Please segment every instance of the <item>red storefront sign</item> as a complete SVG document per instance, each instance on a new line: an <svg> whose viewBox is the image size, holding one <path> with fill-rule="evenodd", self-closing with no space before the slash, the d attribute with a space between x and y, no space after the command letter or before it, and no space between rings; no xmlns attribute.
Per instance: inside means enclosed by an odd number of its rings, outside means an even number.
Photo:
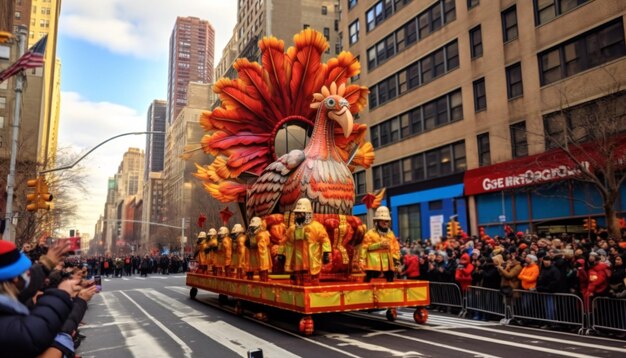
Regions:
<svg viewBox="0 0 626 358"><path fill-rule="evenodd" d="M581 176L581 166L591 170L602 166L606 160L594 147L593 143L588 143L572 151L575 157L580 162L580 166L563 151L558 149L531 156L466 171L464 177L464 189L465 195L474 195L483 193L494 192L531 185L535 185L543 183ZM615 167L626 167L626 136L614 141L617 145L614 157L619 158Z"/></svg>

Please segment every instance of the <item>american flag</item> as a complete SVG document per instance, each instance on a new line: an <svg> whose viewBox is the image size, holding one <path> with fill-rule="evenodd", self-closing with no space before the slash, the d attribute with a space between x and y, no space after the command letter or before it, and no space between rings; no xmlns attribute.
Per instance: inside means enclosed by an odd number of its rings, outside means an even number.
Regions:
<svg viewBox="0 0 626 358"><path fill-rule="evenodd" d="M47 40L48 35L45 35L13 64L9 67L0 73L0 83L11 77L21 71L25 69L29 69L38 67L42 67L44 63L44 53L46 48Z"/></svg>

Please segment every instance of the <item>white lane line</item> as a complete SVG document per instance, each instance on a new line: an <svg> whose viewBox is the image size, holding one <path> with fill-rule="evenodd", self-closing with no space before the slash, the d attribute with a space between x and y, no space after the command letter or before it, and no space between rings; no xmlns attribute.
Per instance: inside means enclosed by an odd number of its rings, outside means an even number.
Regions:
<svg viewBox="0 0 626 358"><path fill-rule="evenodd" d="M263 353L269 357L298 357L270 342L261 339L249 333L222 321L211 322L207 316L201 312L190 307L164 294L152 289L139 289L137 290L178 317L184 322L188 324L211 339L228 348L239 355L246 356L249 350L255 348L263 349Z"/></svg>
<svg viewBox="0 0 626 358"><path fill-rule="evenodd" d="M360 358L362 357L351 353L332 346L311 339L281 328L272 325L249 317L243 316L243 318L253 321L256 323L278 331L291 336L302 340L307 342L311 344L317 345L322 347L339 353L349 357L356 358ZM182 287L176 286L166 286L165 288L188 297L188 290Z"/></svg>
<svg viewBox="0 0 626 358"><path fill-rule="evenodd" d="M135 276L134 279L145 280L147 279L145 277L141 277Z"/></svg>
<svg viewBox="0 0 626 358"><path fill-rule="evenodd" d="M175 334L159 321L151 315L144 309L135 301L124 292L119 292L124 296L140 310L146 317L152 321L175 341L180 346L184 353L185 357L191 358L192 351L190 347L179 337Z"/></svg>
<svg viewBox="0 0 626 358"><path fill-rule="evenodd" d="M113 320L119 328L119 330L124 339L124 344L130 351L133 357L140 358L169 358L170 356L148 332L141 328L133 317L123 314L122 311L117 309L113 304L122 306L117 297L112 292L101 292L100 295L106 308L106 312L108 312Z"/></svg>
<svg viewBox="0 0 626 358"><path fill-rule="evenodd" d="M516 342L512 342L486 337L456 331L438 330L432 327L422 326L406 322L400 322L396 321L394 323L408 327L411 327L417 330L425 330L434 331L445 334L482 341L503 345L517 347L529 350L533 350L542 352L571 357L584 358L595 357L593 356L555 349L538 347ZM504 332L500 330L493 330L485 328L480 328L481 329L493 331L501 333L508 334L508 331ZM362 316L364 315L361 313L349 313L353 315ZM371 319L383 320L383 318L373 317ZM537 336L536 339L541 340L545 338ZM575 342L568 341L567 344L574 344ZM561 343L565 343L561 340L556 340ZM472 329L480 329L477 327L472 327Z"/></svg>
<svg viewBox="0 0 626 358"><path fill-rule="evenodd" d="M418 352L412 351L402 352L378 345L372 344L352 338L348 335L344 334L326 333L317 332L323 334L326 338L339 341L339 346L352 346L360 349L369 351L374 352L381 352L389 354L394 357L421 357L424 355Z"/></svg>
<svg viewBox="0 0 626 358"><path fill-rule="evenodd" d="M127 281L129 280L129 278L123 277L122 276L122 280Z"/></svg>

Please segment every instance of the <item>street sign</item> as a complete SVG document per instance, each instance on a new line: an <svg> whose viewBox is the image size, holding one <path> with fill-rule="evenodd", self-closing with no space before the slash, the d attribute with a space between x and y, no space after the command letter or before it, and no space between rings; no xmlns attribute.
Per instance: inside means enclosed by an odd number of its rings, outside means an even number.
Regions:
<svg viewBox="0 0 626 358"><path fill-rule="evenodd" d="M498 217L500 222L506 222L506 217L505 215L501 215Z"/></svg>

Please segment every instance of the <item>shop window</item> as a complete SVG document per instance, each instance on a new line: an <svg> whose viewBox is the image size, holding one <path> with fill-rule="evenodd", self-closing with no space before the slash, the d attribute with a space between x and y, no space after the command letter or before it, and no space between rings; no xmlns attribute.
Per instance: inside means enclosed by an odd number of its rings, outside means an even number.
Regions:
<svg viewBox="0 0 626 358"><path fill-rule="evenodd" d="M475 112L486 110L487 106L485 82L484 77L473 82L474 98L474 102Z"/></svg>
<svg viewBox="0 0 626 358"><path fill-rule="evenodd" d="M516 7L515 5L502 12L503 41L506 42L514 40L518 38L518 28L516 11Z"/></svg>
<svg viewBox="0 0 626 358"><path fill-rule="evenodd" d="M489 133L484 133L477 136L477 140L478 158L480 167L490 165L491 163L490 154L490 150Z"/></svg>
<svg viewBox="0 0 626 358"><path fill-rule="evenodd" d="M521 63L518 62L506 68L507 88L507 95L509 99L519 97L523 95L523 89Z"/></svg>
<svg viewBox="0 0 626 358"><path fill-rule="evenodd" d="M473 59L481 57L483 54L481 27L480 24L469 31L470 41L470 46L471 58Z"/></svg>
<svg viewBox="0 0 626 358"><path fill-rule="evenodd" d="M420 204L415 204L411 205L398 207L398 218L399 230L398 237L400 241L403 241L407 244L416 241L421 240L421 229Z"/></svg>
<svg viewBox="0 0 626 358"><path fill-rule="evenodd" d="M547 22L591 0L533 0L534 4L535 18L536 26Z"/></svg>
<svg viewBox="0 0 626 358"><path fill-rule="evenodd" d="M527 156L528 154L527 135L525 122L520 122L510 126L510 134L511 138L512 154L513 158L517 158Z"/></svg>
<svg viewBox="0 0 626 358"><path fill-rule="evenodd" d="M621 16L618 20L608 23L546 51L542 52L538 56L540 68L541 84L545 85L576 74L583 71L603 64L626 55L626 47L624 37L624 30Z"/></svg>

